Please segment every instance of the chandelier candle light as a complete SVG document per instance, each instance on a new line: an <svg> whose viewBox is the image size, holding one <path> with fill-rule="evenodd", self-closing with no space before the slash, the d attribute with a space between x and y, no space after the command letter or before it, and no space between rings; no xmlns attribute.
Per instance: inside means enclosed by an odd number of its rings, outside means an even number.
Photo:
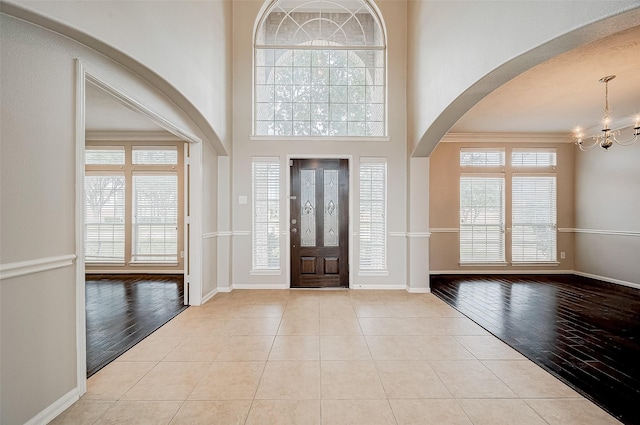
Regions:
<svg viewBox="0 0 640 425"><path fill-rule="evenodd" d="M634 130L632 136L626 140L618 140L617 136L620 136L620 130L611 130L611 124L610 109L608 99L608 83L617 76L611 75L602 78L598 81L605 84L605 107L604 112L602 134L590 137L594 140L592 144L586 145L584 141L584 136L581 129L577 128L574 133L575 144L583 151L589 151L599 145L606 150L613 145L614 142L622 146L628 146L636 142L640 133L640 115L635 117Z"/></svg>

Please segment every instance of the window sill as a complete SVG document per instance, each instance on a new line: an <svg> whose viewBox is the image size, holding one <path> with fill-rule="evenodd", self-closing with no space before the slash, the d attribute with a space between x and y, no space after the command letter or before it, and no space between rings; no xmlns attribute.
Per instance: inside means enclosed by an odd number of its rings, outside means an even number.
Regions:
<svg viewBox="0 0 640 425"><path fill-rule="evenodd" d="M488 267L495 266L508 266L508 263L504 262L461 262L460 261L459 266L463 267L472 266L472 267L477 266L490 266Z"/></svg>
<svg viewBox="0 0 640 425"><path fill-rule="evenodd" d="M135 267L142 266L178 266L178 262L160 262L140 261L133 261L128 264L131 266L137 266Z"/></svg>
<svg viewBox="0 0 640 425"><path fill-rule="evenodd" d="M386 142L390 141L390 137L386 136L344 136L340 137L322 136L258 136L254 135L250 136L250 140L255 141L299 141L320 142L324 141L335 142Z"/></svg>
<svg viewBox="0 0 640 425"><path fill-rule="evenodd" d="M107 266L111 267L115 266L124 267L126 264L123 262L95 262L85 261L85 265L88 267L103 267Z"/></svg>
<svg viewBox="0 0 640 425"><path fill-rule="evenodd" d="M553 261L549 261L545 262L512 262L511 265L514 266L559 266L560 264L559 262Z"/></svg>
<svg viewBox="0 0 640 425"><path fill-rule="evenodd" d="M251 270L249 275L258 276L277 276L281 275L281 270Z"/></svg>
<svg viewBox="0 0 640 425"><path fill-rule="evenodd" d="M377 271L371 270L359 270L358 272L358 276L367 277L382 277L389 276L389 274L388 270L381 270Z"/></svg>

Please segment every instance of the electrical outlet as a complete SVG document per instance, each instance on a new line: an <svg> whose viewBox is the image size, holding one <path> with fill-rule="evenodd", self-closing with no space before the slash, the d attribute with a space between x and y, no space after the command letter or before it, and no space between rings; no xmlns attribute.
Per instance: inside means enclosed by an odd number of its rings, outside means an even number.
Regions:
<svg viewBox="0 0 640 425"><path fill-rule="evenodd" d="M565 259L565 252L563 251L561 252L560 253L560 257L561 259Z"/></svg>

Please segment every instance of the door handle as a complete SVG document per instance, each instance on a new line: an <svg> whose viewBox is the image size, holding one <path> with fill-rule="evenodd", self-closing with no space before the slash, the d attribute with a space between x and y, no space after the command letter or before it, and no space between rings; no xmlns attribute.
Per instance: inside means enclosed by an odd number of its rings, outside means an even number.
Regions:
<svg viewBox="0 0 640 425"><path fill-rule="evenodd" d="M291 228L291 232L293 233L297 233L297 228Z"/></svg>

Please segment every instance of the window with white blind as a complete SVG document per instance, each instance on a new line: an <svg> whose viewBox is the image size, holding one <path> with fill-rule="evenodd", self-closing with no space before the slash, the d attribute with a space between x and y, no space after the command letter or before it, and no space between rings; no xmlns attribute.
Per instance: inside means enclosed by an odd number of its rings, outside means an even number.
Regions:
<svg viewBox="0 0 640 425"><path fill-rule="evenodd" d="M159 173L145 174L133 174L132 179L133 218L132 223L132 261L137 262L177 262L178 252L178 177L176 172L163 174Z"/></svg>
<svg viewBox="0 0 640 425"><path fill-rule="evenodd" d="M503 175L475 174L471 175L463 174L460 178L460 227L459 231L460 245L460 263L496 263L505 261L505 239L504 235L505 201L505 179Z"/></svg>
<svg viewBox="0 0 640 425"><path fill-rule="evenodd" d="M556 149L536 148L514 148L512 152L511 166L516 167L556 167Z"/></svg>
<svg viewBox="0 0 640 425"><path fill-rule="evenodd" d="M513 174L512 182L512 261L529 263L552 262L557 261L556 252L557 239L556 226L556 175L521 175Z"/></svg>
<svg viewBox="0 0 640 425"><path fill-rule="evenodd" d="M85 258L87 262L118 263L124 263L125 259L125 178L123 174L115 174L101 173L99 174L86 174L85 179L85 230L84 234Z"/></svg>
<svg viewBox="0 0 640 425"><path fill-rule="evenodd" d="M144 142L120 142L111 146L98 142L87 142L85 153L85 259L88 267L98 266L107 270L121 269L135 263L137 268L142 264L152 267L161 265L163 269L180 270L183 264L181 253L183 246L182 219L183 178L182 173L183 152L182 144L151 145Z"/></svg>
<svg viewBox="0 0 640 425"><path fill-rule="evenodd" d="M254 158L252 163L253 201L253 270L280 270L280 167L279 158Z"/></svg>
<svg viewBox="0 0 640 425"><path fill-rule="evenodd" d="M460 151L460 167L500 167L505 165L505 153L504 149L488 148L462 148Z"/></svg>
<svg viewBox="0 0 640 425"><path fill-rule="evenodd" d="M367 271L385 271L387 267L387 224L386 219L387 197L387 165L385 159L373 158L362 158L360 165L360 196L359 269Z"/></svg>

